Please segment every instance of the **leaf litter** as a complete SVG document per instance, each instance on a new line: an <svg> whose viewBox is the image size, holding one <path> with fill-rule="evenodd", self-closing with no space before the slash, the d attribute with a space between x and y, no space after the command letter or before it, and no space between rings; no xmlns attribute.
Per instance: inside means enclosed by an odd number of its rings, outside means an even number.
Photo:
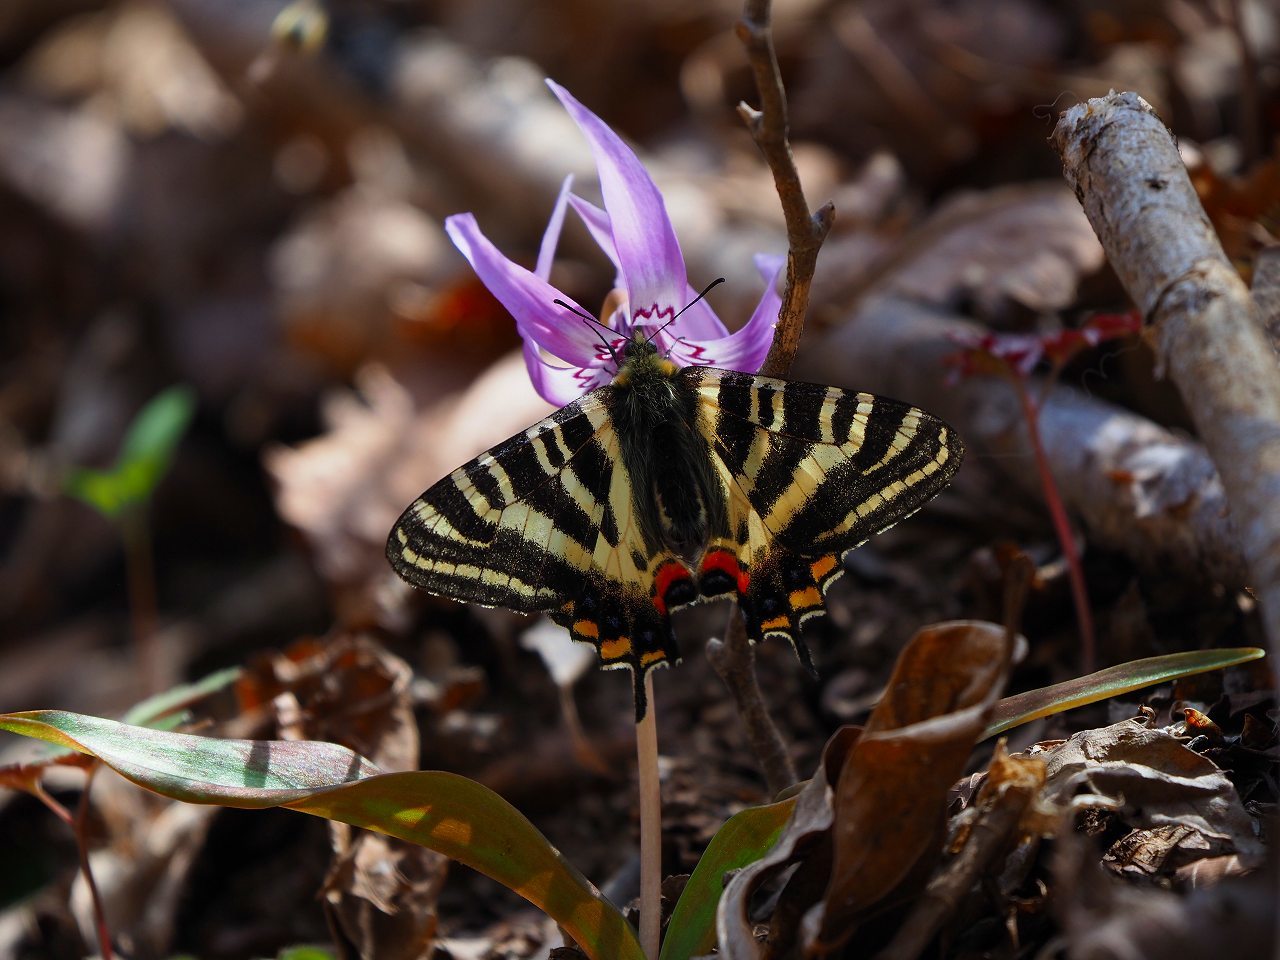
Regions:
<svg viewBox="0 0 1280 960"><path fill-rule="evenodd" d="M781 241L773 195L730 107L746 96L739 49L723 28L738 7L644 5L620 21L606 5L515 17L503 2L402 10L333 2L332 47L254 80L243 67L269 43L270 5L252 0L234 15L200 4L113 3L84 18L77 4L16 0L0 77L0 285L7 314L0 402L5 561L0 579L0 709L51 704L121 717L134 699L113 539L50 495L50 463L106 463L133 410L169 382L191 383L201 411L158 493L158 594L175 675L192 681L226 665L247 668L240 699L217 693L190 705L196 733L334 739L395 770L442 764L501 786L576 863L624 902L633 837L624 682L591 670L570 691L584 732L612 777L585 768L565 727L562 690L519 638L530 624L514 616L407 599L387 589L380 545L395 514L434 479L546 411L531 393L500 311L472 291L436 226L457 209L476 209L528 263L571 150L535 94L550 71L657 159L677 217L695 220L685 256L712 277L735 251ZM843 955L1034 955L1056 941L1069 956L1267 954L1274 894L1259 868L1277 797L1275 717L1265 669L1139 694L1014 731L1009 753L948 742L910 742L937 762L903 781L853 771L894 767L843 724L867 719L907 636L955 616L988 615L1002 575L977 559L998 538L1013 538L1053 568L1054 548L1032 503L992 473L961 478L963 510L940 504L852 557L816 651L820 680L805 679L769 644L756 651L771 705L809 782L778 848L729 882L738 907L721 945L728 955L776 955L850 934ZM1275 80L1238 63L1228 11L1174 4L1115 4L1106 13L1007 1L899 11L890 4L774 7L805 179L838 198L837 231L820 261L814 317L835 324L868 293L907 297L939 316L1023 334L1079 329L1090 312L1127 309L1073 200L1059 185L1038 109L1058 96L1137 86L1174 126L1209 215L1263 308L1274 300L1275 164L1258 133L1274 116ZM93 846L123 947L217 957L270 956L297 940L332 941L353 956L545 955L558 940L542 918L465 871L368 834L151 801L104 773L95 778ZM1079 531L1101 645L1133 658L1259 642L1250 596L1230 574L1191 578L1085 526ZM659 684L668 805L666 873L690 873L719 822L767 798L732 711L696 640ZM83 892L65 906L75 855L52 847L33 853L24 898L0 898L0 954L80 957L92 939ZM1123 486L1148 515L1175 520L1215 501L1211 471L1189 471L1172 492L1154 484L1195 438L1152 449L1116 413L1105 436L1141 468L1087 488L1095 501ZM1010 691L1073 679L1072 618L1048 576L1023 618L1033 655L1011 671ZM1141 383L1128 354L1090 353L1064 384L1131 404L1149 428L1186 428L1175 402ZM867 339L809 341L831 367L878 366L902 378L904 399L946 376L930 359L883 361ZM612 277L569 230L557 284L585 303L602 302ZM0 800L0 847L41 832L39 808L7 790ZM1244 3L1256 56L1274 57L1275 17L1265 5ZM63 803L79 796L83 772L60 762L39 776ZM688 613L699 637L722 629L719 609ZM303 571L306 587L281 589L283 567ZM35 774L5 767L6 782L30 789ZM1206 548L1175 526L1183 556ZM1214 553L1200 570L1240 569Z"/></svg>

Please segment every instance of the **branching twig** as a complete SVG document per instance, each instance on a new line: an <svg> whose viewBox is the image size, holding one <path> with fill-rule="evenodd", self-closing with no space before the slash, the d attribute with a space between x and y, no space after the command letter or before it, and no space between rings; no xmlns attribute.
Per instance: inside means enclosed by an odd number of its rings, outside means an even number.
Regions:
<svg viewBox="0 0 1280 960"><path fill-rule="evenodd" d="M742 102L737 108L772 172L786 222L789 245L785 285L773 343L760 373L771 376L785 375L792 364L802 331L818 252L831 226L834 211L830 202L811 216L789 144L786 98L772 39L770 0L746 0L737 33L745 46L762 104L759 111ZM754 671L754 658L736 603L731 609L723 643L713 641L708 651L713 666L735 698L750 743L772 792L795 782L795 772L783 741L764 704Z"/></svg>
<svg viewBox="0 0 1280 960"><path fill-rule="evenodd" d="M1280 679L1280 501L1280 366L1257 318L1249 293L1225 254L1191 184L1172 135L1145 101L1133 93L1113 94L1072 107L1060 119L1051 138L1063 159L1065 177L1074 189L1126 291L1152 327L1159 360L1183 396L1196 427L1222 479L1272 649L1272 673Z"/></svg>
<svg viewBox="0 0 1280 960"><path fill-rule="evenodd" d="M742 619L735 607L729 618L724 641L712 639L707 648L708 658L733 695L752 751L761 767L769 793L774 794L797 782L796 772L785 745L765 706L754 670L754 654L747 640Z"/></svg>
<svg viewBox="0 0 1280 960"><path fill-rule="evenodd" d="M760 372L772 376L785 375L794 357L802 331L817 254L831 227L835 211L830 202L811 215L794 162L788 137L788 120L786 99L772 38L770 0L746 0L743 17L738 26L738 35L745 45L761 102L761 110L756 110L742 102L738 110L772 172L786 222L789 247L786 280L773 346Z"/></svg>

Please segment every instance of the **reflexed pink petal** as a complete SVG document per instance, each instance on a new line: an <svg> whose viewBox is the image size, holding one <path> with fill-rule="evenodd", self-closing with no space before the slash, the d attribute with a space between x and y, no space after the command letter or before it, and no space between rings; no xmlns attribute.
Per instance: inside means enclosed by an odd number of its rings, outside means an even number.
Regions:
<svg viewBox="0 0 1280 960"><path fill-rule="evenodd" d="M668 329L677 335L695 339L715 339L727 336L728 330L705 301L699 301L683 313L677 321ZM617 268L618 264L617 253L613 246L613 241L608 214L602 209L575 195L571 195L569 201L593 237ZM677 305L677 310L694 300L700 291L695 290L686 283L686 295L684 300ZM624 282L619 278L619 286Z"/></svg>
<svg viewBox="0 0 1280 960"><path fill-rule="evenodd" d="M615 372L602 366L586 367L568 367L558 366L544 359L532 341L525 339L523 352L530 379L536 391L551 404L562 406L578 399L586 392L609 383Z"/></svg>
<svg viewBox="0 0 1280 960"><path fill-rule="evenodd" d="M785 257L758 254L755 260L756 267L766 281L766 289L752 317L742 329L727 336L714 339L698 339L678 334L672 338L667 335L684 321L684 315L667 331L659 335L659 342L673 360L681 365L710 365L741 372L756 373L764 363L770 349L781 303L781 298L777 288L778 277L785 265Z"/></svg>
<svg viewBox="0 0 1280 960"><path fill-rule="evenodd" d="M622 286L621 268L614 242L608 214L601 208L574 194L569 194L568 201L603 251L620 273L616 286Z"/></svg>
<svg viewBox="0 0 1280 960"><path fill-rule="evenodd" d="M556 250L564 221L569 194L574 175L570 174L564 180L543 236L534 273L543 280L549 280Z"/></svg>
<svg viewBox="0 0 1280 960"><path fill-rule="evenodd" d="M549 86L568 111L590 143L596 162L605 208L609 215L612 237L630 301L633 321L669 319L678 307L686 289L686 278L684 261L661 195L636 155L606 124L557 84L548 80Z"/></svg>
<svg viewBox="0 0 1280 960"><path fill-rule="evenodd" d="M539 276L503 256L480 231L473 216L469 213L450 216L445 223L445 229L456 246L468 260L483 283L514 317L520 335L566 363L587 366L592 363L597 339L584 322L553 302L557 297L579 309L583 309Z"/></svg>

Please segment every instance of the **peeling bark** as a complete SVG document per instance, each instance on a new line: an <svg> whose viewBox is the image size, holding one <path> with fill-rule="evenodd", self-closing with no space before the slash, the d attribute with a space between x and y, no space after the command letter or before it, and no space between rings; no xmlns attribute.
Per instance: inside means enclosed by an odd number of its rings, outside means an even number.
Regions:
<svg viewBox="0 0 1280 960"><path fill-rule="evenodd" d="M1147 103L1134 93L1114 93L1070 108L1059 120L1051 140L1063 159L1064 173L1093 225L1121 282L1152 328L1159 361L1184 398L1198 432L1219 471L1272 649L1272 671L1280 678L1280 556L1280 486L1280 369L1249 293L1227 257L1195 193L1170 132Z"/></svg>

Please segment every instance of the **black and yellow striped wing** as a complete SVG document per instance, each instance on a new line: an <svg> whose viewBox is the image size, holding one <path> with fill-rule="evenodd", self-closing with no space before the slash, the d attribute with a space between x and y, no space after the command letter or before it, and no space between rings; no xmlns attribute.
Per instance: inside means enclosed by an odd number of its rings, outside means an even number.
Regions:
<svg viewBox="0 0 1280 960"><path fill-rule="evenodd" d="M543 611L570 630L575 640L593 643L606 667L631 667L640 692L643 671L678 658L667 610L654 600L661 568L679 563L645 540L636 513L636 501L609 411L610 386L594 391L452 472L424 493L401 516L388 539L387 556L395 570L409 583L438 595L526 612Z"/></svg>
<svg viewBox="0 0 1280 960"><path fill-rule="evenodd" d="M699 396L700 428L711 438L715 461L729 504L729 530L705 553L701 571L702 593L737 592L752 640L778 635L791 641L806 664L810 659L800 637L802 623L825 612L825 592L841 573L844 554L923 507L949 482L963 459L963 446L948 425L919 409L892 399L825 386L766 378L708 368L688 368L681 372Z"/></svg>

